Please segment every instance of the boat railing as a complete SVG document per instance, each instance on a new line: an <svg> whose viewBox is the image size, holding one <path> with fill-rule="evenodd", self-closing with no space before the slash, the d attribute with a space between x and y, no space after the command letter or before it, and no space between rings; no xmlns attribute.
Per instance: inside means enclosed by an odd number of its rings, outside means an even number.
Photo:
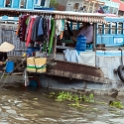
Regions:
<svg viewBox="0 0 124 124"><path fill-rule="evenodd" d="M109 22L108 25L104 25L104 24L101 25L97 24L97 44L105 44L107 46L123 46L124 44L124 19L122 18L107 18L105 19Z"/></svg>

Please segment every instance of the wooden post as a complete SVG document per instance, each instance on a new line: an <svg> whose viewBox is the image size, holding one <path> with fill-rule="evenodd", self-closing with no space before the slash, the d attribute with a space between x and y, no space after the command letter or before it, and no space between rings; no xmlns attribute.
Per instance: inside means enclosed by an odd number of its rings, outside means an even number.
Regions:
<svg viewBox="0 0 124 124"><path fill-rule="evenodd" d="M97 30L97 26L95 22L93 25L93 51L97 50L96 49L96 44L97 40L96 42L97 38L96 40L97 35L96 37L97 33L96 35Z"/></svg>

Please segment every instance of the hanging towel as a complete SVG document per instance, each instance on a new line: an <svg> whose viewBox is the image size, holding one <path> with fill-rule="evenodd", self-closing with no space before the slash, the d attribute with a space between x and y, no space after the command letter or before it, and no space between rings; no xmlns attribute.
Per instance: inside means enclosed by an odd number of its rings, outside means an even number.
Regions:
<svg viewBox="0 0 124 124"><path fill-rule="evenodd" d="M56 20L56 34L57 36L60 35L63 28L62 20Z"/></svg>

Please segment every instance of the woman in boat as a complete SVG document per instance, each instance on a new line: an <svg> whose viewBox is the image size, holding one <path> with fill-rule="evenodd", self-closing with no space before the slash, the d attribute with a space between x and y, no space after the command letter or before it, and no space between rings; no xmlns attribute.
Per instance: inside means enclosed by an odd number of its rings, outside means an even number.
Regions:
<svg viewBox="0 0 124 124"><path fill-rule="evenodd" d="M86 38L86 43L89 44L93 42L93 26L89 23L85 23L87 22L83 23L83 26L79 28L78 32L77 30L77 35L75 36L71 36L71 38L74 42L75 44L77 42L76 37L80 35L84 35Z"/></svg>
<svg viewBox="0 0 124 124"><path fill-rule="evenodd" d="M93 26L89 23L85 23L87 22L83 23L83 26L79 28L78 33L77 31L77 36L75 37L73 36L72 35L72 39L75 43L76 41L76 37L79 36L80 35L84 35L86 38L86 43L89 44L93 42Z"/></svg>
<svg viewBox="0 0 124 124"><path fill-rule="evenodd" d="M0 70L1 70L5 67L7 59L8 59L7 54L6 52L0 52Z"/></svg>
<svg viewBox="0 0 124 124"><path fill-rule="evenodd" d="M0 70L1 70L5 67L6 63L8 60L7 52L13 51L12 50L16 47L14 45L7 42L3 42L0 46Z"/></svg>

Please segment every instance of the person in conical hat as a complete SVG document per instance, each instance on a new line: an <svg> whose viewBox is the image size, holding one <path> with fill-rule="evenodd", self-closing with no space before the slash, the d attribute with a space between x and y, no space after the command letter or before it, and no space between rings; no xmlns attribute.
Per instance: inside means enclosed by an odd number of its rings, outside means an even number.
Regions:
<svg viewBox="0 0 124 124"><path fill-rule="evenodd" d="M0 67L6 64L7 58L8 60L7 54L8 53L0 52Z"/></svg>
<svg viewBox="0 0 124 124"><path fill-rule="evenodd" d="M8 52L12 51L15 47L14 45L7 42L5 42L1 44L0 47L0 70L4 68L7 61L8 60L7 53Z"/></svg>

